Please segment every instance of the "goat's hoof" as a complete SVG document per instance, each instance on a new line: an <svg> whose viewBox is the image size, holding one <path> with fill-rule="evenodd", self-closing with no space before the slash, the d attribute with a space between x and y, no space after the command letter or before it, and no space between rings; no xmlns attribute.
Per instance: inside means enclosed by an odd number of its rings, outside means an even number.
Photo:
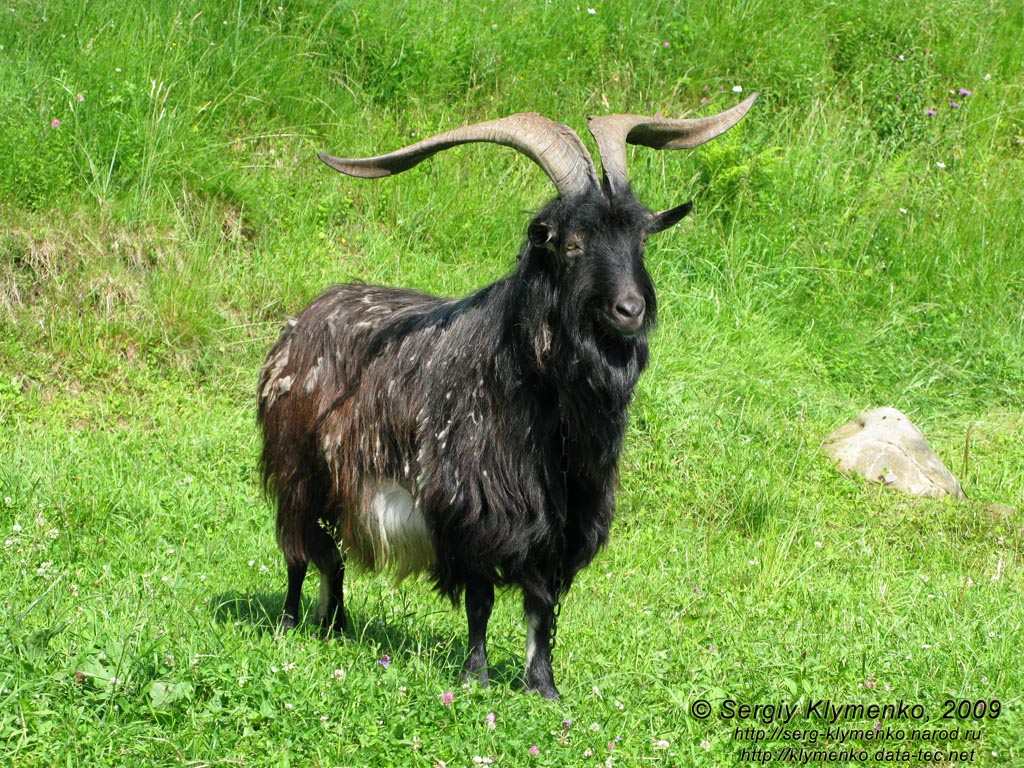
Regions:
<svg viewBox="0 0 1024 768"><path fill-rule="evenodd" d="M469 683L475 681L481 687L487 687L489 684L489 672L487 666L476 669L464 668L462 678L464 683Z"/></svg>
<svg viewBox="0 0 1024 768"><path fill-rule="evenodd" d="M535 693L545 699L556 701L561 699L561 695L553 683L542 683L534 685L527 685L526 690L529 693Z"/></svg>
<svg viewBox="0 0 1024 768"><path fill-rule="evenodd" d="M346 622L343 616L336 616L332 619L323 618L319 623L322 630L329 634L335 634L340 635L344 633L346 628Z"/></svg>
<svg viewBox="0 0 1024 768"><path fill-rule="evenodd" d="M543 698L548 700L557 701L561 699L561 693L553 686L547 686L543 687L537 688L530 691L538 694Z"/></svg>
<svg viewBox="0 0 1024 768"><path fill-rule="evenodd" d="M283 633L286 633L298 626L298 621L296 617L286 614L282 616L280 623L280 628Z"/></svg>

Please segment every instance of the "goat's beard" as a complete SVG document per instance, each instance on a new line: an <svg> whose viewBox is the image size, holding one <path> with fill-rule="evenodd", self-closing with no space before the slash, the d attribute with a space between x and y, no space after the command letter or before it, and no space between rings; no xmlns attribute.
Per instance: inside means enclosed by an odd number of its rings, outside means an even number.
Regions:
<svg viewBox="0 0 1024 768"><path fill-rule="evenodd" d="M557 312L559 316L553 335L553 361L559 370L551 372L557 379L566 376L565 384L574 389L581 385L593 390L594 394L612 400L616 408L625 406L629 402L634 388L649 359L647 335L653 320L647 320L637 333L626 335L608 325L598 301L577 295L565 297ZM653 310L653 296L648 300Z"/></svg>

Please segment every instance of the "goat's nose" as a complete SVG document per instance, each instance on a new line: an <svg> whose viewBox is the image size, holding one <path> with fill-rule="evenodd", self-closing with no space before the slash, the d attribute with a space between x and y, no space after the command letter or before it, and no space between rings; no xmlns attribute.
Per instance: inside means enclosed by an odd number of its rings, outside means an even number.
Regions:
<svg viewBox="0 0 1024 768"><path fill-rule="evenodd" d="M632 332L638 330L642 324L645 310L645 301L641 295L634 293L630 293L618 298L615 303L613 309L616 320L623 330Z"/></svg>

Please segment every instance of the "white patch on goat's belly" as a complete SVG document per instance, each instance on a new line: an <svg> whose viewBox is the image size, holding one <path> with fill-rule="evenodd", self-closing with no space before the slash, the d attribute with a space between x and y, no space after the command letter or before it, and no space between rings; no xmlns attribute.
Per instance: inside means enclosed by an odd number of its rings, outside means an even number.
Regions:
<svg viewBox="0 0 1024 768"><path fill-rule="evenodd" d="M375 564L379 567L395 568L397 581L411 574L426 570L435 560L435 553L425 519L418 503L406 487L391 478L372 482L373 489L366 511L366 527L373 546Z"/></svg>

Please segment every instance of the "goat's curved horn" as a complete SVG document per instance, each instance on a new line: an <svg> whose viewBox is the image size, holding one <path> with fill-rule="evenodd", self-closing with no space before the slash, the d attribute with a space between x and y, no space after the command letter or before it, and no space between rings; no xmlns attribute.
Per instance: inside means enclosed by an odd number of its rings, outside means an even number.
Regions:
<svg viewBox="0 0 1024 768"><path fill-rule="evenodd" d="M363 178L377 178L402 172L443 150L468 142L490 142L514 148L531 158L541 167L552 181L561 197L567 198L600 186L594 162L576 133L568 126L555 122L536 113L519 113L500 119L469 125L433 136L388 154L367 158L338 158L322 152L317 154L324 163L342 173Z"/></svg>
<svg viewBox="0 0 1024 768"><path fill-rule="evenodd" d="M754 93L735 107L716 115L693 119L670 119L627 114L589 117L589 129L597 142L606 182L614 194L624 191L628 185L626 166L626 143L642 145L658 149L687 149L696 147L720 135L733 126L744 116L758 97L758 93Z"/></svg>

